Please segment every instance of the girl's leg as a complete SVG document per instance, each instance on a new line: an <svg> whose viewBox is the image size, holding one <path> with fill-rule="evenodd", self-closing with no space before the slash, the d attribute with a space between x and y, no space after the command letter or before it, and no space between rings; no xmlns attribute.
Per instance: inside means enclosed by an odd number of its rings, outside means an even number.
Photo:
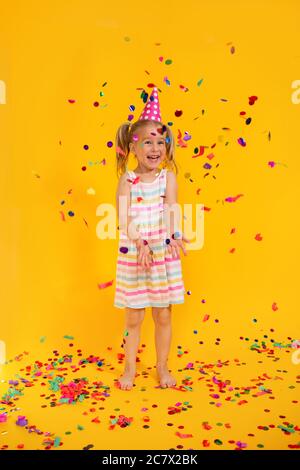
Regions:
<svg viewBox="0 0 300 470"><path fill-rule="evenodd" d="M157 358L156 367L161 386L166 387L176 385L176 380L169 372L167 364L170 349L172 332L171 319L171 306L167 307L161 307L163 308L155 307L152 308L152 314L155 325L155 339Z"/></svg>
<svg viewBox="0 0 300 470"><path fill-rule="evenodd" d="M126 308L125 328L128 332L128 336L124 337L125 341L124 345L125 357L125 366L123 375L119 378L120 388L124 390L128 390L132 388L136 372L136 357L139 344L140 340L140 335L141 325L145 315L145 309L136 309Z"/></svg>

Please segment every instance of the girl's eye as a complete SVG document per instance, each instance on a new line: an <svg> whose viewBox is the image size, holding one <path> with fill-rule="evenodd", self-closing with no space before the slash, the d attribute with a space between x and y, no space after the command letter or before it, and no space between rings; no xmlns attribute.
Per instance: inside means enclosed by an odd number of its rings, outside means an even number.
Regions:
<svg viewBox="0 0 300 470"><path fill-rule="evenodd" d="M159 143L164 144L164 141L160 141ZM147 144L148 143L152 143L149 141L144 142Z"/></svg>

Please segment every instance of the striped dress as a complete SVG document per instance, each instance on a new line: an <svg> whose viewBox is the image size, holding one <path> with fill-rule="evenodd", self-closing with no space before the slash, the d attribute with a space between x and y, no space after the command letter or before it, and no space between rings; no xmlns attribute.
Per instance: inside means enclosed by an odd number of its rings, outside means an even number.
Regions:
<svg viewBox="0 0 300 470"><path fill-rule="evenodd" d="M133 171L127 171L127 178L131 180L131 200L129 214L134 218L137 229L141 234L142 238L147 240L149 245L153 252L153 264L147 269L137 264L137 250L135 242L127 237L123 238L119 237L115 289L114 306L120 308L166 307L170 304L179 304L184 303L184 296L185 288L183 283L181 261L179 256L174 258L168 253L165 241L167 237L167 229L164 222L163 207L166 188L167 169L162 169L153 182L134 182L136 176ZM125 250L120 251L121 246L128 248L127 253L121 252Z"/></svg>

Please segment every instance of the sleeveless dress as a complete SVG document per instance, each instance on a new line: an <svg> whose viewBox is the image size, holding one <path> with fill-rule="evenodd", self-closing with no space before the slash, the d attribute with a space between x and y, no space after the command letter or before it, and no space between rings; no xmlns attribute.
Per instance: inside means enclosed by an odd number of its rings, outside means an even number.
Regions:
<svg viewBox="0 0 300 470"><path fill-rule="evenodd" d="M172 304L179 304L184 303L184 295L185 289L182 276L182 270L180 256L174 257L168 253L165 241L167 237L167 230L164 220L164 199L166 188L167 169L162 169L153 182L134 181L137 177L133 171L127 170L127 179L131 181L131 199L129 213L135 220L135 224L143 239L147 240L150 248L153 252L153 264L147 269L137 264L137 250L135 242L127 237L123 238L119 237L115 289L114 306L118 308L125 308L166 307Z"/></svg>

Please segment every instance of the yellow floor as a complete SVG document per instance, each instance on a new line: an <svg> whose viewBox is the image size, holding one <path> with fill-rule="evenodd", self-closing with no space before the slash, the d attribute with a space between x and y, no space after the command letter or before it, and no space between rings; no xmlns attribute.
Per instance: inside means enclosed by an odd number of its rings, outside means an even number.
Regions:
<svg viewBox="0 0 300 470"><path fill-rule="evenodd" d="M149 449L293 449L300 448L299 395L300 371L291 359L294 349L285 347L272 347L267 343L264 352L251 351L252 342L242 342L237 356L236 351L228 352L217 347L209 353L210 361L203 361L204 352L189 351L174 357L170 367L177 380L177 386L173 389L160 389L153 364L146 364L143 357L144 345L139 349L135 387L130 391L122 391L116 387L116 381L123 368L121 356L123 349L115 350L103 344L102 353L94 354L92 362L88 363L85 351L79 356L76 339L62 339L60 348L55 357L56 345L42 344L34 352L24 351L1 366L1 414L0 432L2 449ZM61 395L59 387L59 377L64 378L63 385L75 379L86 379L84 389L89 395L82 395L82 401L75 400L74 404L63 403L58 406ZM122 416L128 418L126 427L121 427ZM21 426L16 424L19 416L25 417L26 422L19 418ZM57 386L57 390L50 390L50 379L53 387ZM8 418L5 423L4 412Z"/></svg>

